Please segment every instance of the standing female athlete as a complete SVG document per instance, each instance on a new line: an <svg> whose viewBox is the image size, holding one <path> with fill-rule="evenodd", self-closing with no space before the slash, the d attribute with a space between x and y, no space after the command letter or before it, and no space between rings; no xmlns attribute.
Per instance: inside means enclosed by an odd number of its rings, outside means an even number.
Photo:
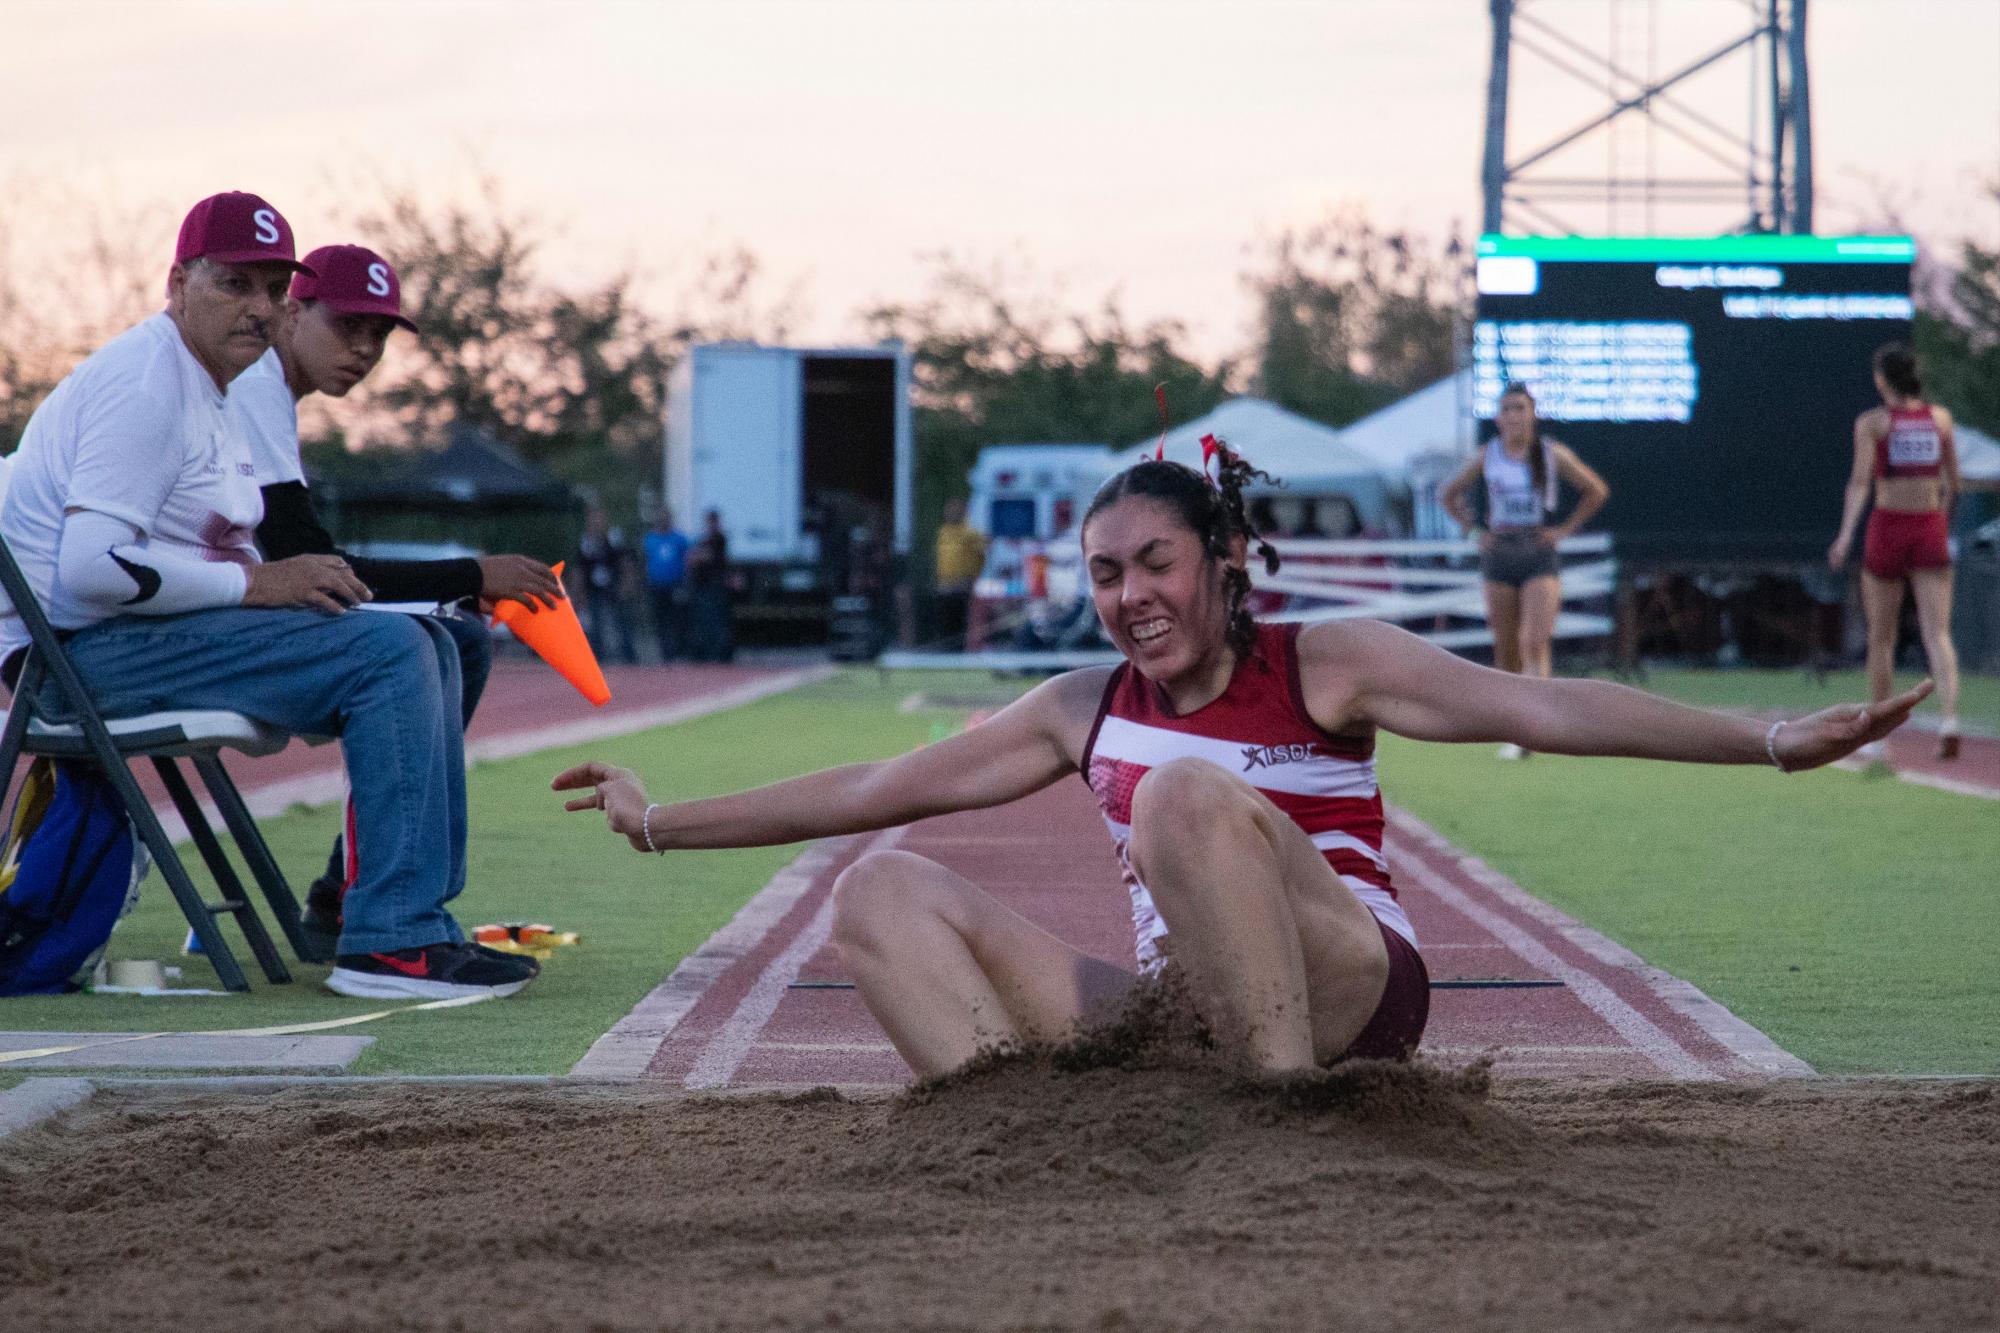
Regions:
<svg viewBox="0 0 2000 1333"><path fill-rule="evenodd" d="M1877 702L1889 697L1905 583L1914 595L1921 637L1943 714L1936 751L1941 759L1956 759L1960 746L1957 715L1958 665L1950 631L1953 574L1948 539L1949 516L1960 487L1951 414L1925 401L1913 352L1901 343L1879 348L1873 359L1874 383L1885 405L1862 413L1855 422L1853 463L1838 536L1828 550L1828 564L1838 571L1847 561L1857 522L1873 488L1874 507L1866 525L1862 590L1867 632L1867 666L1871 695Z"/></svg>
<svg viewBox="0 0 2000 1333"><path fill-rule="evenodd" d="M1925 687L1870 708L1848 705L1782 724L1686 708L1607 681L1542 679L1487 670L1380 621L1259 627L1243 610L1248 527L1239 490L1252 469L1223 451L1219 486L1180 464L1146 461L1110 479L1086 511L1081 538L1096 610L1125 663L1058 675L970 731L893 759L831 769L733 795L669 805L650 804L635 774L599 763L580 764L553 779L571 811L595 809L638 851L766 845L871 830L1015 800L1073 773L1085 776L1116 843L1132 900L1140 970L1178 969L1218 1042L1254 1073L1296 1072L1346 1056L1404 1056L1416 1046L1427 1015L1428 981L1382 854L1383 815L1372 762L1375 729L1436 741L1516 741L1550 752L1805 768L1831 761L1900 724ZM836 881L834 937L868 1007L918 1075L947 1073L990 1043L1063 1037L1082 1020L1113 1011L1136 974L1080 953L949 869L908 852L886 851L861 858Z"/></svg>
<svg viewBox="0 0 2000 1333"><path fill-rule="evenodd" d="M1610 498L1608 485L1567 446L1540 436L1533 396L1525 385L1514 381L1501 394L1495 437L1444 486L1439 503L1470 533L1478 530L1483 591L1495 647L1495 663L1501 670L1540 677L1552 676L1552 641L1561 600L1557 546L1580 529ZM1567 521L1554 523L1559 476L1581 493ZM1486 500L1484 530L1468 499L1471 487L1483 477ZM1502 758L1522 758L1528 752L1511 743L1501 748Z"/></svg>

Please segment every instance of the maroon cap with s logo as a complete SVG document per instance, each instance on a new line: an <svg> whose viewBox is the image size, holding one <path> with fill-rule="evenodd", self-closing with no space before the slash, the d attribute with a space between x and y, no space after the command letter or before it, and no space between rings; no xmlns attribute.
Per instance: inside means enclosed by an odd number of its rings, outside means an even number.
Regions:
<svg viewBox="0 0 2000 1333"><path fill-rule="evenodd" d="M245 192L227 192L206 197L192 208L182 223L173 260L178 265L201 257L225 264L277 263L299 272L310 273L309 265L298 262L291 227L277 210L259 196Z"/></svg>
<svg viewBox="0 0 2000 1333"><path fill-rule="evenodd" d="M333 245L317 248L306 256L306 270L294 276L289 294L298 301L318 301L341 313L383 315L412 332L418 331L414 322L400 312L400 283L393 267L376 252L360 245Z"/></svg>

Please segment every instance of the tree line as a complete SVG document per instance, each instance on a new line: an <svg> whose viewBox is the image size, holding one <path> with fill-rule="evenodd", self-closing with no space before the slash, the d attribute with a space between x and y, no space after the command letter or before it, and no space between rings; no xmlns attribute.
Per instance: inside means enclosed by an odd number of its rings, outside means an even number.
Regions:
<svg viewBox="0 0 2000 1333"><path fill-rule="evenodd" d="M1351 208L1265 239L1241 275L1250 315L1242 351L1210 363L1193 354L1182 322L1134 323L1111 297L1082 312L1000 270L940 256L917 298L860 313L866 338L902 338L914 358L918 531L928 531L945 499L960 492L979 449L992 443L1051 440L1129 443L1158 428L1153 387L1164 384L1176 420L1201 414L1235 391L1255 393L1304 416L1338 427L1450 373L1472 311L1469 250L1462 240L1380 228ZM796 316L796 299L772 289L754 254L735 249L707 259L669 317L651 307L630 272L579 289L551 280L542 269L551 234L488 182L471 202L430 203L398 190L353 215L349 233L390 257L401 275L406 309L424 331L397 349L337 413L311 412L302 423L308 469L316 480L351 481L399 464L408 446L440 442L453 419L486 429L630 521L659 478L668 375L689 343L727 337L783 342ZM157 307L158 265L115 245L116 228L100 220L61 267L95 284L54 311L22 285L18 239L0 229L0 452L11 452L32 408L89 347ZM1920 284L1916 340L1938 399L1971 425L2000 432L2000 249L1966 241L1936 280Z"/></svg>

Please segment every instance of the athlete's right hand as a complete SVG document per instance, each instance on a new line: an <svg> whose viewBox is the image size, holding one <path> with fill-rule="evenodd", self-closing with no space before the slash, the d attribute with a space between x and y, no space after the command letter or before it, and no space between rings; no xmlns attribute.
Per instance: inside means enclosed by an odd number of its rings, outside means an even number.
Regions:
<svg viewBox="0 0 2000 1333"><path fill-rule="evenodd" d="M565 801L564 809L569 812L603 810L609 830L625 837L635 851L652 851L658 846L647 834L646 819L651 808L643 782L630 770L594 761L568 768L552 779L551 788L559 792L590 789L589 794Z"/></svg>
<svg viewBox="0 0 2000 1333"><path fill-rule="evenodd" d="M1830 568L1837 571L1843 568L1847 562L1850 546L1849 540L1844 539L1836 539L1829 547L1827 555L1827 562Z"/></svg>
<svg viewBox="0 0 2000 1333"><path fill-rule="evenodd" d="M302 608L338 614L355 605L372 600L372 594L341 557L332 555L310 554L249 567L243 607Z"/></svg>

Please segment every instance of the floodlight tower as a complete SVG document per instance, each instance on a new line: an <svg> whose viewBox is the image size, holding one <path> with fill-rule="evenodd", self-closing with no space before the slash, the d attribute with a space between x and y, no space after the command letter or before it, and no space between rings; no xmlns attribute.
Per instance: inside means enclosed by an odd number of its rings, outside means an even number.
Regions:
<svg viewBox="0 0 2000 1333"><path fill-rule="evenodd" d="M1813 219L1813 177L1805 33L1808 0L1673 1L1649 0L1489 0L1493 31L1483 169L1483 229L1489 233L1810 233ZM1509 151L1509 124L1534 147Z"/></svg>

